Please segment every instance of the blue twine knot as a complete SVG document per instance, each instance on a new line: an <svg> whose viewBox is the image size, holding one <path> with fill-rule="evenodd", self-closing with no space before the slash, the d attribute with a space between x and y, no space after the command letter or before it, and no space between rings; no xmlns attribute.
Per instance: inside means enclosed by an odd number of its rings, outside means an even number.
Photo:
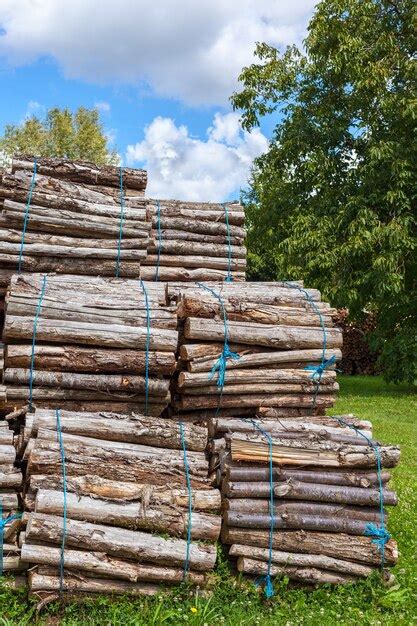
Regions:
<svg viewBox="0 0 417 626"><path fill-rule="evenodd" d="M319 365L308 365L303 369L308 370L313 372L311 376L312 379L320 381L321 378L327 367L332 365L336 362L336 358L333 354L329 359L324 361Z"/></svg>
<svg viewBox="0 0 417 626"><path fill-rule="evenodd" d="M227 363L227 359L231 359L236 360L240 359L240 355L236 352L231 351L227 342L224 347L220 356L216 362L213 366L208 377L210 381L211 381L218 370L218 376L216 385L220 388L224 387L226 371Z"/></svg>
<svg viewBox="0 0 417 626"><path fill-rule="evenodd" d="M384 548L386 544L391 538L390 534L385 527L376 525L372 523L368 523L365 528L364 535L370 537L374 537L371 542L377 545L382 554L384 553Z"/></svg>
<svg viewBox="0 0 417 626"><path fill-rule="evenodd" d="M3 519L1 519L0 522L0 530L3 531L4 531L5 526L12 521L23 518L22 517L22 514L15 514Z"/></svg>

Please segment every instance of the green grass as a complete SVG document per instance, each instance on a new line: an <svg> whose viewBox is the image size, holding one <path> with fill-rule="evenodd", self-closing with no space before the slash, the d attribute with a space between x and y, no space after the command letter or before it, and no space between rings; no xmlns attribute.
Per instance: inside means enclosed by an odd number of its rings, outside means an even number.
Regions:
<svg viewBox="0 0 417 626"><path fill-rule="evenodd" d="M342 377L340 397L332 414L353 413L374 423L374 437L384 442L400 444L402 451L401 464L395 469L392 483L399 494L400 505L390 511L389 530L399 543L400 559L394 571L396 582L394 586L385 587L377 574L371 579L354 585L336 588L323 588L313 591L289 588L286 580L276 582L276 594L272 601L266 601L252 585L230 577L227 564L221 555L215 578L213 591L209 597L204 599L188 588L179 588L164 597L140 600L118 599L113 601L101 598L81 606L71 605L64 608L54 605L38 616L33 605L27 602L23 593L10 592L0 586L0 625L21 624L114 625L190 624L196 626L219 624L240 625L289 626L302 624L314 626L333 626L337 624L368 625L417 624L416 588L417 568L415 559L417 498L416 493L416 464L417 416L416 397L409 388L386 386L379 377Z"/></svg>

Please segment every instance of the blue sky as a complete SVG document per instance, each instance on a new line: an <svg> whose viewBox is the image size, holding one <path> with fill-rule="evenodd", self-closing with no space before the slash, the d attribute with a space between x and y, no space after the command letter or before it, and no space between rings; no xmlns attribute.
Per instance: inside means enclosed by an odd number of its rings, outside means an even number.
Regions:
<svg viewBox="0 0 417 626"><path fill-rule="evenodd" d="M43 115L48 108L56 106L74 109L80 106L99 108L105 129L125 164L149 169L149 195L199 200L222 200L237 196L241 187L245 186L253 159L266 149L275 120L266 120L260 129L248 134L241 131L237 114L232 113L228 98L236 87L239 70L251 62L256 41L266 41L282 49L290 43L301 43L315 1L261 0L174 0L119 0L117 4L106 0L0 0L0 130L8 123L18 124L29 114Z"/></svg>

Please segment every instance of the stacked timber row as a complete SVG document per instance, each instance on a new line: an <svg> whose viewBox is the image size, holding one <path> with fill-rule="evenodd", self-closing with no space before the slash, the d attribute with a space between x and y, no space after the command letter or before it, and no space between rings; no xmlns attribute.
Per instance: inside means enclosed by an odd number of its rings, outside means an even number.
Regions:
<svg viewBox="0 0 417 626"><path fill-rule="evenodd" d="M166 290L164 285L156 283L141 283L137 280L63 275L22 274L13 276L7 297L4 333L5 349L5 366L1 400L4 409L25 406L31 398L35 407L58 407L80 410L108 410L120 412L140 411L152 415L160 415L170 401L170 377L176 366L175 356L178 338L175 308L166 304Z"/></svg>
<svg viewBox="0 0 417 626"><path fill-rule="evenodd" d="M216 541L221 530L220 493L208 482L208 463L206 459L207 429L189 424L181 425L175 421L136 414L92 413L35 409L21 420L18 451L27 465L24 496L26 530L21 540L21 561L31 566L28 577L30 593L41 598L62 590L66 595L104 593L141 595L158 593L162 586L177 584L185 577L190 583L202 586L206 584L216 559ZM62 449L65 456L65 484L63 478ZM191 491L187 489L186 466L189 472ZM66 516L64 525L64 489L66 493ZM191 542L186 542L190 526ZM191 497L192 513L188 512ZM63 537L65 545L61 552ZM183 445L186 449L186 464Z"/></svg>
<svg viewBox="0 0 417 626"><path fill-rule="evenodd" d="M0 557L0 575L3 573L16 573L25 569L20 560L20 548L18 542L18 536L21 525L21 521L18 516L22 486L22 472L15 466L16 458L16 450L14 444L14 435L7 421L0 421L0 519L6 520L11 519L0 530L0 552L2 549L2 558Z"/></svg>
<svg viewBox="0 0 417 626"><path fill-rule="evenodd" d="M217 480L222 492L222 542L229 546L229 554L236 563L239 571L252 576L269 574L274 577L284 575L295 581L306 583L348 583L369 575L383 563L387 566L394 565L398 557L396 542L391 538L385 545L383 558L372 529L386 527L387 516L385 507L381 518L379 481L375 450L360 433L372 438L371 424L348 415L334 418L325 416L305 419L283 418L279 420L210 419L211 448L219 457ZM397 495L386 486L390 479L389 469L399 462L399 449L395 446L379 446L382 465L383 506L396 505ZM270 443L272 448L272 495L270 472Z"/></svg>
<svg viewBox="0 0 417 626"><path fill-rule="evenodd" d="M246 234L244 226L245 217L243 208L239 203L218 204L214 203L186 202L174 200L147 200L147 216L152 226L147 258L142 262L141 275L144 280L181 281L192 281L223 280L227 277L237 281L245 280L246 262L246 249L244 245Z"/></svg>
<svg viewBox="0 0 417 626"><path fill-rule="evenodd" d="M0 289L4 296L11 274L19 268L25 272L50 272L110 276L116 275L127 277L139 277L140 263L146 256L151 224L146 220L146 204L143 196L148 176L144 170L123 168L123 204L121 200L120 179L120 168L112 166L99 166L84 162L75 162L59 158L38 158L34 175L34 158L21 156L13 159L11 173L3 172L0 179ZM22 234L25 229L23 250L21 255ZM120 263L117 263L120 238ZM28 214L25 226L25 215L28 208Z"/></svg>
<svg viewBox="0 0 417 626"><path fill-rule="evenodd" d="M252 415L256 413L273 418L282 415L296 416L321 413L333 405L338 387L334 362L325 370L317 387L312 371L304 369L308 365L319 365L324 358L337 360L341 358L342 335L339 329L334 327L332 318L334 311L327 303L321 302L319 291L311 289L306 291L320 312L326 328L327 348L323 356L323 330L320 324L320 317L296 283L205 283L212 292L199 285L168 284L169 298L178 302L178 315L184 324L180 330L179 372L173 405L180 413L193 419L199 415L202 419L216 412L219 406L222 415ZM224 385L220 384L219 360L225 347L225 332L229 349L236 354L227 356ZM222 298L221 304L213 292Z"/></svg>

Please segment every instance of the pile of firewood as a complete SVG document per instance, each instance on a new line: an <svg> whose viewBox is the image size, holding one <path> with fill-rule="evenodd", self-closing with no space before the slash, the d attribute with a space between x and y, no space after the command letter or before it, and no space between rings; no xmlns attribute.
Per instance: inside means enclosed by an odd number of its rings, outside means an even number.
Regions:
<svg viewBox="0 0 417 626"><path fill-rule="evenodd" d="M31 567L28 574L30 593L40 598L62 591L64 595L106 593L154 594L166 585L178 584L184 578L194 585L205 586L216 559L216 542L220 532L220 493L207 481L208 463L204 452L207 444L207 430L199 426L136 414L92 413L38 409L15 420L14 428L21 431L17 438L18 453L27 465L24 498L26 530L21 537L21 562ZM187 471L191 489L187 488Z"/></svg>
<svg viewBox="0 0 417 626"><path fill-rule="evenodd" d="M166 292L164 284L144 283L134 280L61 275L22 274L13 276L7 297L4 333L5 355L4 385L1 390L0 407L10 410L27 404L31 398L37 407L60 407L70 409L125 411L135 410L159 416L170 400L170 377L176 366L175 353L177 346L177 319L174 307L166 305ZM31 350L35 340L37 348Z"/></svg>
<svg viewBox="0 0 417 626"><path fill-rule="evenodd" d="M17 270L29 272L50 272L110 276L139 277L140 261L146 257L151 224L146 219L146 204L143 196L148 175L142 170L124 168L122 181L123 195L120 188L120 168L113 166L96 166L90 163L79 163L57 158L42 158L37 160L34 176L34 157L18 157L13 160L11 173L3 173L0 179L0 230L1 234L0 255L0 287L3 291L11 274Z"/></svg>
<svg viewBox="0 0 417 626"><path fill-rule="evenodd" d="M234 280L244 280L246 267L246 250L244 243L246 232L244 226L245 217L243 208L239 203L225 204L156 200L147 200L147 216L152 225L152 229L147 258L142 262L141 275L144 280L180 281L223 280L227 277Z"/></svg>
<svg viewBox="0 0 417 626"><path fill-rule="evenodd" d="M337 324L341 329L343 333L343 355L339 366L342 372L349 375L375 375L377 373L377 365L378 353L372 351L369 342L369 336L375 330L377 322L376 316L371 313L367 313L361 323L349 320L349 313L347 309L338 309L337 314Z"/></svg>
<svg viewBox="0 0 417 626"><path fill-rule="evenodd" d="M324 416L305 419L283 418L279 420L223 419L210 419L211 448L217 457L216 480L222 491L222 541L230 547L229 553L236 561L238 570L252 576L267 575L284 575L295 581L307 583L346 583L371 574L381 563L381 552L370 529L381 527L380 496L375 450L367 441L372 437L371 424L348 415L333 418ZM383 506L396 505L396 494L386 487L391 475L386 469L395 466L400 458L397 446L379 446L379 452L383 469L380 476L383 486ZM384 548L384 565L394 565L398 557L396 542L390 538ZM271 453L273 466L271 483L269 462ZM384 508L384 526L386 522L386 512Z"/></svg>
<svg viewBox="0 0 417 626"><path fill-rule="evenodd" d="M13 432L9 429L6 421L0 421L0 519L10 519L0 531L0 575L3 573L18 572L24 569L20 560L20 550L17 539L21 522L18 516L20 505L19 493L22 489L22 472L15 466L16 456L16 450L14 444Z"/></svg>
<svg viewBox="0 0 417 626"><path fill-rule="evenodd" d="M333 405L338 387L334 361L323 372L318 386L312 370L305 369L306 365L319 366L323 358L340 360L342 337L340 330L333 325L333 311L328 304L320 301L320 293L316 290L305 290L321 313L326 330L327 348L323 356L323 330L320 324L320 317L296 283L234 283L190 285L173 283L168 285L169 298L178 302L178 316L184 322L180 332L180 372L178 376L174 401L175 408L186 416L188 411L206 416L219 408L231 415L253 414L258 410L267 415L291 414L299 415L322 411ZM221 363L225 350L229 350L224 360L227 366L223 385L221 383Z"/></svg>

